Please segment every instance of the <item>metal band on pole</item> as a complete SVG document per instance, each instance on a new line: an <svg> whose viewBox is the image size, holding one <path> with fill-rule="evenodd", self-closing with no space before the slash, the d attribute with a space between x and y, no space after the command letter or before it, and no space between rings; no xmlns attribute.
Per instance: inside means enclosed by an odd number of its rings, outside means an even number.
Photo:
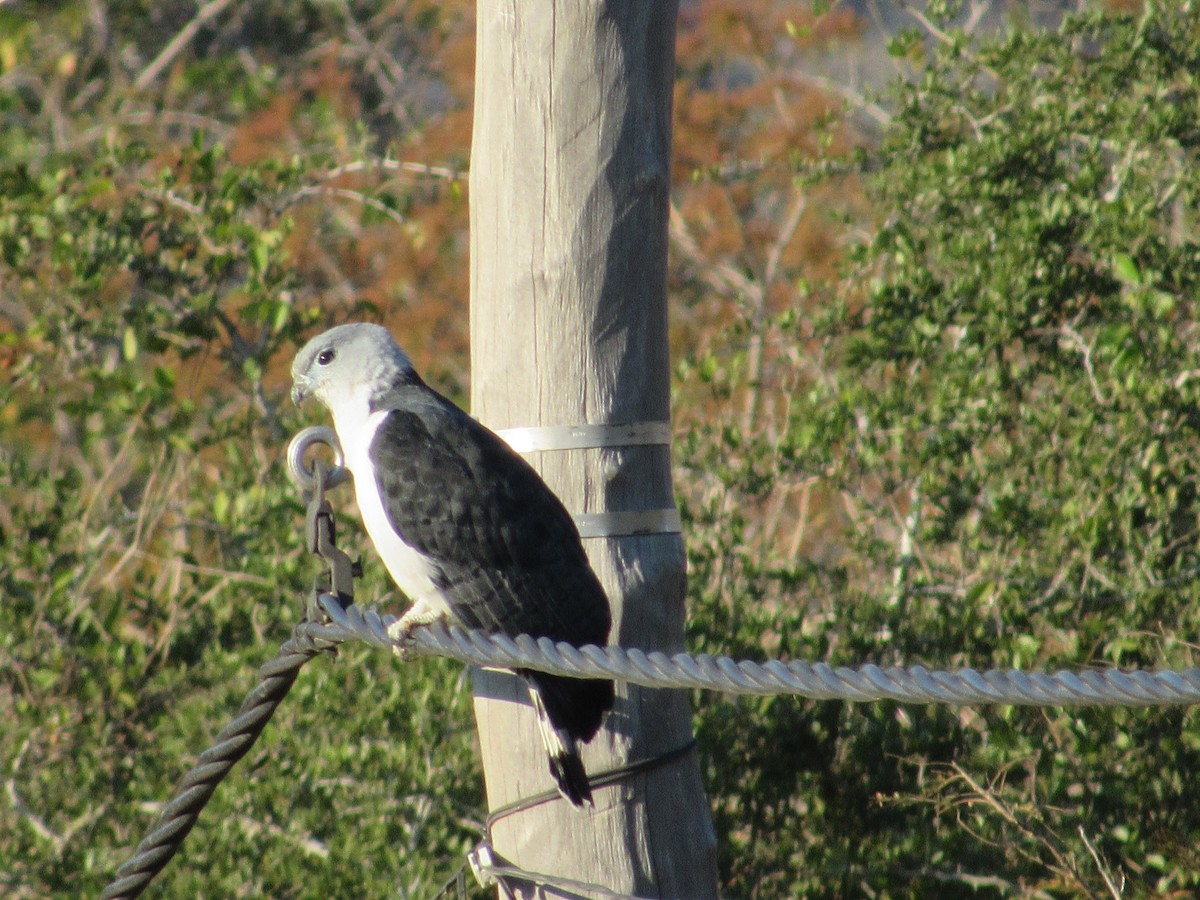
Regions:
<svg viewBox="0 0 1200 900"><path fill-rule="evenodd" d="M670 425L666 422L642 422L621 424L588 424L518 427L497 430L496 434L506 441L512 449L519 453L638 446L670 445L671 439Z"/></svg>
<svg viewBox="0 0 1200 900"><path fill-rule="evenodd" d="M522 454L538 452L649 446L670 446L671 432L669 422L638 422L621 424L589 424L516 427L495 431L515 451ZM616 537L681 533L680 513L674 507L652 510L575 513L573 518L582 538Z"/></svg>
<svg viewBox="0 0 1200 900"><path fill-rule="evenodd" d="M682 533L680 512L675 508L638 511L592 513L583 513L572 515L582 538L588 538Z"/></svg>

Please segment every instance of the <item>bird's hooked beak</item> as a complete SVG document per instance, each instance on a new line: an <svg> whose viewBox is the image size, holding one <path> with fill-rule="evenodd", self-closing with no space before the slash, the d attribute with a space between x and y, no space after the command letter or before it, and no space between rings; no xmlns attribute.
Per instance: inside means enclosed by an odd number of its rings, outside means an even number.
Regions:
<svg viewBox="0 0 1200 900"><path fill-rule="evenodd" d="M310 394L311 386L310 380L306 376L297 375L294 379L291 395L292 401L298 408Z"/></svg>

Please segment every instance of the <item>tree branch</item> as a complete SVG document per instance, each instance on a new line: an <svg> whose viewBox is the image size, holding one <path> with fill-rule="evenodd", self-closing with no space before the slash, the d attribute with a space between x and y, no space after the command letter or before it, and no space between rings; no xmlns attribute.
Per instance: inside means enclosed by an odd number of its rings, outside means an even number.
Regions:
<svg viewBox="0 0 1200 900"><path fill-rule="evenodd" d="M201 8L197 14L163 49L159 54L141 73L134 82L134 89L142 90L149 86L192 40L204 24L225 10L233 0L211 0Z"/></svg>

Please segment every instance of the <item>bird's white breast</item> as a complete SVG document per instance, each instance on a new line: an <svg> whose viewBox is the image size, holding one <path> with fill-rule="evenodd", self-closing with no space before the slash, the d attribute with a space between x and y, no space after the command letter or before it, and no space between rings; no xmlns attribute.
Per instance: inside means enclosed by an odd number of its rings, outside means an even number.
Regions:
<svg viewBox="0 0 1200 900"><path fill-rule="evenodd" d="M450 612L432 579L432 568L425 556L407 544L393 528L387 516L370 454L370 448L378 429L388 414L386 410L371 412L365 399L362 403L341 404L334 412L335 426L342 449L345 463L353 475L356 497L363 523L374 546L396 584L413 602L424 601L435 609Z"/></svg>

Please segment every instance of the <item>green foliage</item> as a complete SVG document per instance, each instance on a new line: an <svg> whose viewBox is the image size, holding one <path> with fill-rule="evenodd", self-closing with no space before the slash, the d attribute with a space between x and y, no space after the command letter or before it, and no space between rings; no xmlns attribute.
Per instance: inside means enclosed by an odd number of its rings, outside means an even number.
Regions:
<svg viewBox="0 0 1200 900"><path fill-rule="evenodd" d="M747 3L685 5L681 29L675 287L678 340L693 350L678 368L679 472L689 544L692 649L729 655L982 666L1190 666L1197 629L1197 261L1200 30L1190 4L1151 5L1139 16L1087 14L1054 33L1017 32L984 42L953 32L903 31L888 47L914 74L871 118L889 122L878 145L853 138L827 98L796 75L797 55L855 31L844 3L820 17ZM305 419L285 404L285 366L298 340L327 317L389 313L461 383L464 279L461 183L470 54L462 51L463 3L265 2L232 5L162 57L197 12L193 2L0 3L0 620L1 802L0 892L15 897L97 893L188 765L222 727L294 621L314 564L300 542L301 508L279 465L283 443ZM1200 884L1200 819L1187 791L1200 747L1195 711L911 708L700 696L696 721L729 896L1104 895L1106 876L1135 896L1194 893ZM166 896L430 895L456 868L478 832L482 799L466 692L454 664L405 665L351 648L308 666L264 738L223 787L155 889ZM361 596L386 601L387 577L369 564ZM445 163L412 178L392 152ZM842 271L835 267L847 233L860 237Z"/></svg>
<svg viewBox="0 0 1200 900"><path fill-rule="evenodd" d="M298 18L283 4L259 4L231 30L211 25L176 62L156 107L128 83L195 12L191 4L44 4L36 17L0 8L0 63L8 73L0 104L0 485L0 709L7 723L0 745L7 800L0 804L0 893L11 897L96 895L150 824L180 777L231 716L301 614L302 596L318 564L303 551L303 509L280 464L287 438L308 419L286 403L285 368L299 341L325 319L302 232L331 230L309 205L345 158L345 129L318 91L296 100L288 126L308 137L302 153L254 152L232 139L242 116L262 111L275 79L298 80L299 72L269 67L314 40L306 25L330 13L328 4L308 4ZM222 787L157 889L166 896L428 895L446 880L478 835L481 795L469 701L459 666L434 663L404 666L364 650L312 661L257 746ZM388 580L369 564L361 596L387 601ZM343 210L337 238L363 238L371 228ZM246 74L247 45L261 50L257 72ZM236 78L233 99L212 85ZM405 202L406 192L393 186L392 207ZM340 261L323 256L319 265L334 273Z"/></svg>
<svg viewBox="0 0 1200 900"><path fill-rule="evenodd" d="M834 300L821 313L771 331L809 357L779 359L766 380L737 356L695 369L722 401L770 409L768 381L795 386L773 419L692 433L681 455L703 489L690 495L692 641L707 650L931 665L1188 667L1200 623L1198 451L1200 252L1200 28L1189 4L1167 4L1135 17L1089 13L1048 34L1020 31L985 42L956 36L935 46L917 77L899 90L882 145L858 154L880 225L856 250ZM1200 883L1200 811L1188 797L1188 774L1199 764L1200 727L1193 711L926 709L704 699L698 721L731 895L970 895L1026 892L1104 895L1106 876L1137 894L1192 893Z"/></svg>

